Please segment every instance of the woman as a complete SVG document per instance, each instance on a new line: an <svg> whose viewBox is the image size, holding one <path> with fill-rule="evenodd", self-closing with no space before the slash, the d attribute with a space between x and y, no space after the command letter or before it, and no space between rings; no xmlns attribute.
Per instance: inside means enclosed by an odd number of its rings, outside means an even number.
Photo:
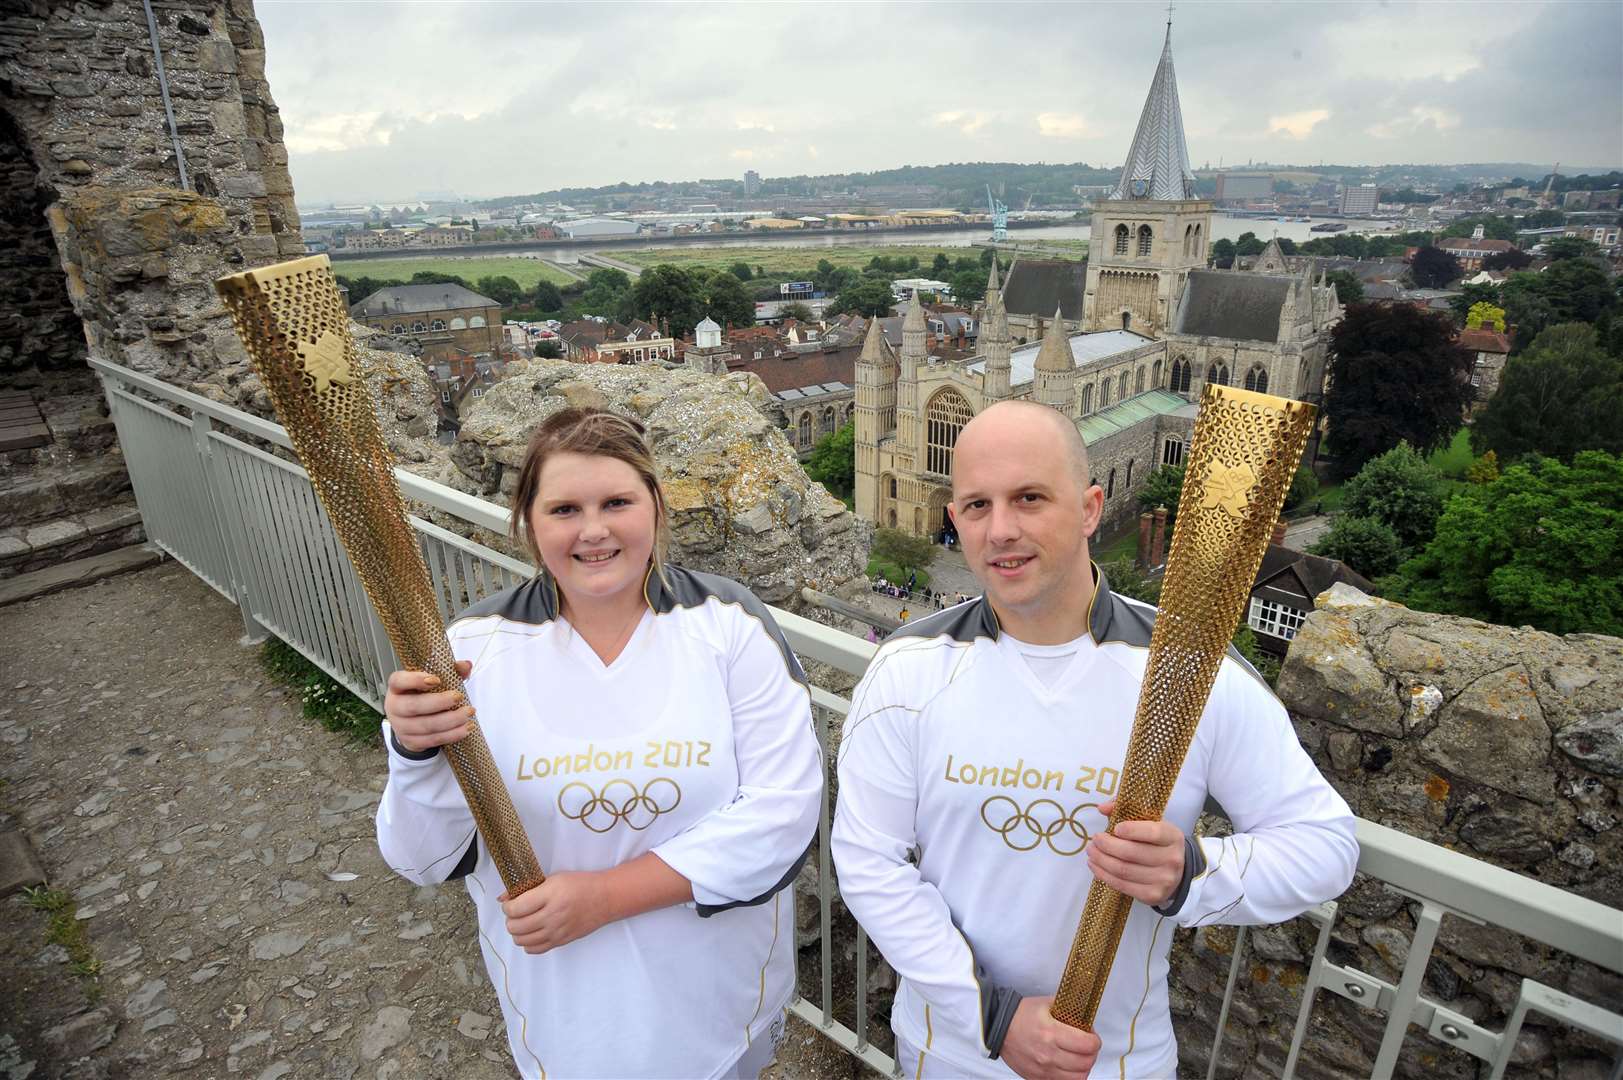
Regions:
<svg viewBox="0 0 1623 1080"><path fill-rule="evenodd" d="M791 888L816 829L823 775L804 674L766 608L745 588L728 580L665 565L667 507L639 424L604 410L569 408L548 417L531 440L514 497L511 527L542 571L528 582L474 605L449 628L470 705L421 672L393 672L385 704L390 773L377 818L380 849L391 868L416 883L464 876L477 909L482 952L503 1008L514 1060L525 1077L754 1077L770 1060L793 985L794 911ZM465 736L477 706L487 741L548 879L519 897L507 897L440 748Z"/></svg>

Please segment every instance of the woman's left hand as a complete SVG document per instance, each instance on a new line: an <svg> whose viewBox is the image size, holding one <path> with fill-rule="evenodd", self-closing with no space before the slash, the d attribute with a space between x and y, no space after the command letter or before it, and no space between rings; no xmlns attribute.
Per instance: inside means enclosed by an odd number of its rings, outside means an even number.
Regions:
<svg viewBox="0 0 1623 1080"><path fill-rule="evenodd" d="M515 943L531 954L541 954L586 936L613 919L606 883L600 872L561 872L547 877L542 884L512 899L505 893L499 898L506 916L506 926Z"/></svg>

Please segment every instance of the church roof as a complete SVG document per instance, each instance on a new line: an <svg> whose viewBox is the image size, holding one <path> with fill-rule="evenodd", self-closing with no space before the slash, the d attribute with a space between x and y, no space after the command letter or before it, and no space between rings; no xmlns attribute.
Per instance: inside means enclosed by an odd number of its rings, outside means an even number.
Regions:
<svg viewBox="0 0 1623 1080"><path fill-rule="evenodd" d="M1086 261L1018 258L1008 271L1002 292L1004 308L1011 315L1039 316L1046 319L1058 306L1064 319L1079 322L1083 315L1083 297L1086 280Z"/></svg>
<svg viewBox="0 0 1623 1080"><path fill-rule="evenodd" d="M1163 50L1118 186L1109 198L1116 199L1180 200L1194 198L1195 184L1186 145L1170 46L1170 21Z"/></svg>
<svg viewBox="0 0 1623 1080"><path fill-rule="evenodd" d="M885 364L891 362L892 355L885 339L883 321L878 317L870 319L866 335L861 349L860 358L864 363Z"/></svg>
<svg viewBox="0 0 1623 1080"><path fill-rule="evenodd" d="M1274 342L1278 340L1281 313L1295 278L1290 276L1225 271L1195 270L1190 272L1172 333L1237 340Z"/></svg>
<svg viewBox="0 0 1623 1080"><path fill-rule="evenodd" d="M1127 429L1155 416L1182 413L1192 418L1199 407L1179 395L1163 389L1154 389L1131 397L1124 401L1086 416L1078 421L1077 427L1087 445L1092 446L1099 440Z"/></svg>
<svg viewBox="0 0 1623 1080"><path fill-rule="evenodd" d="M1069 344L1074 364L1079 369L1091 364L1152 343L1153 339L1123 329L1099 332L1069 335ZM1010 384L1016 386L1033 381L1040 344L1032 343L1012 351L1010 359ZM985 360L983 356L969 365L968 370L972 372L985 372Z"/></svg>
<svg viewBox="0 0 1623 1080"><path fill-rule="evenodd" d="M917 289L914 289L911 294L904 316L903 325L903 332L914 331L922 332L927 329Z"/></svg>

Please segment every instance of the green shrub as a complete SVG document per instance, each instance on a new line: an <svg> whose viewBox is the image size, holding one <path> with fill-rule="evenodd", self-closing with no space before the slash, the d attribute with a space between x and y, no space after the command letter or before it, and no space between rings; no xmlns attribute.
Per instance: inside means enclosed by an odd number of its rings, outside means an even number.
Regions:
<svg viewBox="0 0 1623 1080"><path fill-rule="evenodd" d="M266 673L274 680L300 693L302 715L316 721L329 730L347 735L359 742L374 743L379 737L380 714L297 651L279 639L272 637L262 647L261 662Z"/></svg>

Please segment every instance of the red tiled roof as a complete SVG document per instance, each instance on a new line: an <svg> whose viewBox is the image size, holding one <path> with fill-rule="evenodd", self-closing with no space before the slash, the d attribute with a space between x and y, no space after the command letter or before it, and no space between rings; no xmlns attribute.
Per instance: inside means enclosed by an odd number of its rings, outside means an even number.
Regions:
<svg viewBox="0 0 1623 1080"><path fill-rule="evenodd" d="M854 387L854 365L861 351L859 345L834 350L789 354L776 358L764 358L760 360L746 360L729 366L729 371L747 371L759 376L772 393L823 383L841 382Z"/></svg>
<svg viewBox="0 0 1623 1080"><path fill-rule="evenodd" d="M1461 330L1457 339L1460 345L1473 352L1488 352L1508 354L1511 348L1509 333L1501 333L1486 327Z"/></svg>

